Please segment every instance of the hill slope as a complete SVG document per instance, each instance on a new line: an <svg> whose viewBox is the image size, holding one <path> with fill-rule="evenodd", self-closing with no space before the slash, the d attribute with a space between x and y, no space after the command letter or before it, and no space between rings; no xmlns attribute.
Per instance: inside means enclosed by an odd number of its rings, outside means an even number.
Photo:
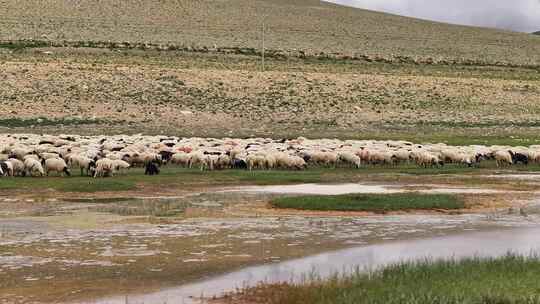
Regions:
<svg viewBox="0 0 540 304"><path fill-rule="evenodd" d="M312 0L181 0L144 1L136 0L83 0L79 1L57 0L3 0L0 9L0 40L13 40L30 39L60 41L97 41L166 43L182 46L259 48L261 44L261 20L264 15L267 23L266 47L275 50L301 50L309 54L338 54L346 56L394 57L403 56L431 61L444 60L490 64L536 65L540 60L540 40L531 35L438 23L353 8Z"/></svg>

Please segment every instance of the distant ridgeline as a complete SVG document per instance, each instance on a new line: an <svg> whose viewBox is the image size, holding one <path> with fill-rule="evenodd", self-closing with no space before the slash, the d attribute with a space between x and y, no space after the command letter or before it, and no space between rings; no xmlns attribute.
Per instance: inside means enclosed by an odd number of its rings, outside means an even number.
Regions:
<svg viewBox="0 0 540 304"><path fill-rule="evenodd" d="M540 31L538 31L536 32L531 33L535 35L540 35Z"/></svg>

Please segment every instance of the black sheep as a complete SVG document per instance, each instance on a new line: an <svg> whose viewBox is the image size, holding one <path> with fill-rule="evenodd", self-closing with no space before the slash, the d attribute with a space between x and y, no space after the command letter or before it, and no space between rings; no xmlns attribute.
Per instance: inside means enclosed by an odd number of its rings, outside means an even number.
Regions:
<svg viewBox="0 0 540 304"><path fill-rule="evenodd" d="M145 175L158 175L160 172L158 164L156 162L152 161L147 163L145 169Z"/></svg>
<svg viewBox="0 0 540 304"><path fill-rule="evenodd" d="M0 162L0 166L3 172L3 174L7 176L8 174L8 167L6 163L4 162Z"/></svg>
<svg viewBox="0 0 540 304"><path fill-rule="evenodd" d="M161 151L158 153L161 157L163 162L169 162L172 157L174 153L167 151Z"/></svg>
<svg viewBox="0 0 540 304"><path fill-rule="evenodd" d="M525 165L528 165L529 160L527 155L525 155L521 153L515 153L511 151L508 152L510 153L512 160L513 164L516 164L521 163Z"/></svg>
<svg viewBox="0 0 540 304"><path fill-rule="evenodd" d="M245 160L239 159L234 159L232 162L232 167L235 169L247 169L247 164Z"/></svg>

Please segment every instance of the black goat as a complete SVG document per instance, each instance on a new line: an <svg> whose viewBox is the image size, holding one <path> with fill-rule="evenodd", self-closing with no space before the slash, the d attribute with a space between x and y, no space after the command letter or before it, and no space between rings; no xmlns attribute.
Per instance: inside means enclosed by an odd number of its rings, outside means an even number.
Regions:
<svg viewBox="0 0 540 304"><path fill-rule="evenodd" d="M165 151L160 151L158 154L160 155L163 162L166 163L170 161L170 160L174 154L173 152Z"/></svg>
<svg viewBox="0 0 540 304"><path fill-rule="evenodd" d="M510 153L512 160L513 164L516 164L521 163L525 165L528 165L529 161L529 159L527 155L520 153L515 153L512 151L507 151Z"/></svg>
<svg viewBox="0 0 540 304"><path fill-rule="evenodd" d="M232 168L237 169L247 169L247 164L245 160L241 159L233 159L232 162Z"/></svg>
<svg viewBox="0 0 540 304"><path fill-rule="evenodd" d="M159 166L157 162L153 161L152 162L148 162L145 167L145 175L158 175L160 172Z"/></svg>

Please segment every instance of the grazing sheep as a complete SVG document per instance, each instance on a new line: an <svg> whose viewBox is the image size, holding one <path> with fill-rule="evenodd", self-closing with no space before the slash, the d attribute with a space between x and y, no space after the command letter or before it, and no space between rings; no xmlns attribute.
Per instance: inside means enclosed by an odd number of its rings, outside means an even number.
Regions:
<svg viewBox="0 0 540 304"><path fill-rule="evenodd" d="M315 152L310 154L310 161L315 164L320 165L322 165L328 167L335 167L337 164L338 159L338 155L336 153L328 152Z"/></svg>
<svg viewBox="0 0 540 304"><path fill-rule="evenodd" d="M13 167L13 166L10 162L4 161L5 162L0 162L0 166L3 172L3 175L6 176L14 176Z"/></svg>
<svg viewBox="0 0 540 304"><path fill-rule="evenodd" d="M184 167L188 167L190 164L191 156L187 153L183 152L180 152L176 153L172 156L170 161L172 164L179 165Z"/></svg>
<svg viewBox="0 0 540 304"><path fill-rule="evenodd" d="M372 164L387 165L391 165L395 164L395 158L393 154L389 152L376 151L372 151L369 155L369 162Z"/></svg>
<svg viewBox="0 0 540 304"><path fill-rule="evenodd" d="M41 159L45 159L45 160L53 158L60 158L60 155L58 153L54 153L44 152L40 154Z"/></svg>
<svg viewBox="0 0 540 304"><path fill-rule="evenodd" d="M30 158L32 157L26 158L25 156L25 160L24 163L26 175L30 176L34 176L35 173L39 174L39 176L44 176L45 174L44 170L40 161L39 161L34 158Z"/></svg>
<svg viewBox="0 0 540 304"><path fill-rule="evenodd" d="M506 165L511 165L513 162L511 154L507 151L496 151L494 155L496 162L497 167L500 167Z"/></svg>
<svg viewBox="0 0 540 304"><path fill-rule="evenodd" d="M168 163L171 159L171 157L175 154L172 152L163 150L158 153L159 156L163 162L164 163Z"/></svg>
<svg viewBox="0 0 540 304"><path fill-rule="evenodd" d="M80 168L81 176L85 175L84 174L85 169L86 171L86 175L89 175L91 167L95 167L95 161L83 155L73 155L69 157L68 163L72 169L75 166L79 168Z"/></svg>
<svg viewBox="0 0 540 304"><path fill-rule="evenodd" d="M526 155L518 152L514 153L513 151L509 151L507 152L511 155L512 163L515 164L522 163L520 164L528 165L529 161L529 157Z"/></svg>
<svg viewBox="0 0 540 304"><path fill-rule="evenodd" d="M7 160L6 163L11 164L11 176L25 176L26 172L24 163L18 159L14 158L11 158Z"/></svg>
<svg viewBox="0 0 540 304"><path fill-rule="evenodd" d="M112 160L113 164L113 171L115 172L119 172L125 174L125 171L130 168L130 164L122 160Z"/></svg>
<svg viewBox="0 0 540 304"><path fill-rule="evenodd" d="M401 150L398 150L393 153L396 163L409 163L411 159L411 152L407 150L403 149L399 149Z"/></svg>
<svg viewBox="0 0 540 304"><path fill-rule="evenodd" d="M32 151L29 149L19 147L12 149L12 150L10 154L12 155L8 158L15 158L21 160L23 160L24 156L31 153Z"/></svg>
<svg viewBox="0 0 540 304"><path fill-rule="evenodd" d="M385 166L413 162L422 167L442 166L447 163L472 167L485 159L495 159L498 167L508 165L519 164L540 163L540 146L518 147L473 145L469 146L449 146L445 144L416 144L400 141L348 140L326 139L310 140L301 138L292 140L286 139L253 138L245 139L180 138L161 136L127 135L107 136L69 136L0 134L0 175L41 175L39 167L32 165L39 161L46 173L58 170L48 170L45 161L49 159L64 159L69 169L77 167L81 169L81 175L88 174L95 177L102 176L111 176L124 168L136 166L144 166L151 162L159 166L164 162L182 166L191 167L195 166L203 170L231 169L270 170L274 169L293 170L305 169L306 165L324 167L348 166L358 168L365 164ZM116 165L110 165L113 160Z"/></svg>
<svg viewBox="0 0 540 304"><path fill-rule="evenodd" d="M32 159L40 161L41 160L37 154L27 154L29 155L25 155L23 158L23 162L27 159Z"/></svg>
<svg viewBox="0 0 540 304"><path fill-rule="evenodd" d="M50 158L45 160L44 161L44 168L47 176L49 176L50 171L51 172L56 172L60 175L66 174L67 176L71 176L71 174L66 163L63 159L59 158Z"/></svg>
<svg viewBox="0 0 540 304"><path fill-rule="evenodd" d="M206 154L205 157L202 162L200 168L201 171L206 170L212 171L217 168L217 163L219 159L220 156L211 154Z"/></svg>
<svg viewBox="0 0 540 304"><path fill-rule="evenodd" d="M152 162L147 163L145 167L145 175L158 175L160 172L158 164L154 161L150 161Z"/></svg>
<svg viewBox="0 0 540 304"><path fill-rule="evenodd" d="M243 159L233 159L231 163L232 163L232 168L235 169L242 169L247 170L248 168L247 162Z"/></svg>
<svg viewBox="0 0 540 304"><path fill-rule="evenodd" d="M230 168L231 166L231 159L228 155L224 154L219 156L215 165L217 170L218 169L221 170Z"/></svg>
<svg viewBox="0 0 540 304"><path fill-rule="evenodd" d="M275 166L278 168L287 169L289 165L290 160L290 156L286 153L282 152L276 152L278 153L274 153L273 156L275 160ZM306 163L305 157L308 157L308 154L303 154L303 158Z"/></svg>
<svg viewBox="0 0 540 304"><path fill-rule="evenodd" d="M274 155L270 154L266 154L268 155L265 155L265 165L266 169L270 170L275 168L277 163L277 161Z"/></svg>
<svg viewBox="0 0 540 304"><path fill-rule="evenodd" d="M303 158L301 157L296 156L292 156L290 159L289 166L290 169L302 170L306 169L307 165Z"/></svg>
<svg viewBox="0 0 540 304"><path fill-rule="evenodd" d="M206 155L203 154L205 153L199 152L191 152L193 153L189 153L190 157L189 166L189 168L191 168L198 165L202 168L200 169L203 170L204 165L206 161Z"/></svg>
<svg viewBox="0 0 540 304"><path fill-rule="evenodd" d="M251 154L246 158L246 162L249 170L251 171L254 169L264 169L266 164L266 158L264 155L258 154Z"/></svg>
<svg viewBox="0 0 540 304"><path fill-rule="evenodd" d="M95 170L94 174L94 178L101 177L113 176L114 172L114 164L113 160L105 158L104 158L97 161L96 162Z"/></svg>
<svg viewBox="0 0 540 304"><path fill-rule="evenodd" d="M361 166L361 158L354 154L349 152L341 152L343 153L339 153L338 160L343 163L349 166L352 166L356 168L360 168Z"/></svg>
<svg viewBox="0 0 540 304"><path fill-rule="evenodd" d="M428 152L422 151L424 152L415 153L415 160L418 166L421 166L427 168L427 167L440 166L444 166L444 161L441 160L438 156Z"/></svg>

